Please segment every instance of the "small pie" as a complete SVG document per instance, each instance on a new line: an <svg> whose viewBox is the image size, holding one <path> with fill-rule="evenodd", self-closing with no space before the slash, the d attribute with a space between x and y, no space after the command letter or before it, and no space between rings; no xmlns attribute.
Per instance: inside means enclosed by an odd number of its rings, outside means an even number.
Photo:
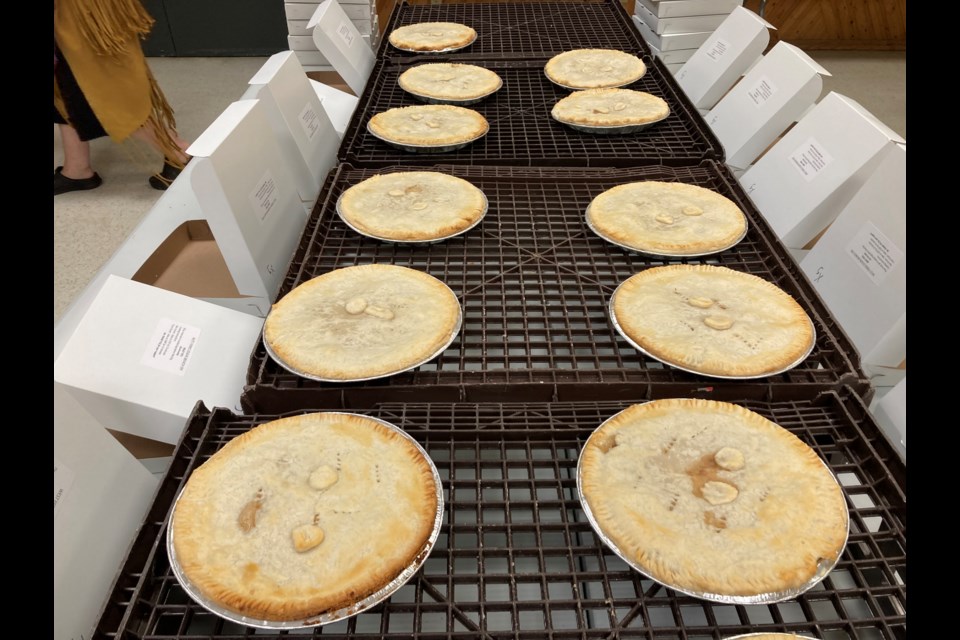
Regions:
<svg viewBox="0 0 960 640"><path fill-rule="evenodd" d="M813 324L803 308L789 295L775 285L756 276L724 267L707 265L669 265L647 269L625 280L614 294L611 305L613 313L625 336L656 359L694 372L721 377L760 377L783 371L796 364L810 352L816 339Z"/></svg>
<svg viewBox="0 0 960 640"><path fill-rule="evenodd" d="M425 146L444 146L470 142L485 135L489 129L488 121L476 110L450 105L416 105L395 108L373 115L368 124L369 130L376 136L387 141L406 145Z"/></svg>
<svg viewBox="0 0 960 640"><path fill-rule="evenodd" d="M483 67L468 64L446 63L431 63L419 65L407 70L399 76L398 81L401 88L412 94L437 100L463 101L477 99L488 95L498 90L502 85L502 81L498 74Z"/></svg>
<svg viewBox="0 0 960 640"><path fill-rule="evenodd" d="M648 93L628 89L609 88L605 89L591 89L575 92L557 102L554 106L551 113L554 119L564 123L601 127L649 124L665 119L669 114L669 106L663 99Z"/></svg>
<svg viewBox="0 0 960 640"><path fill-rule="evenodd" d="M462 48L472 43L477 38L477 32L471 27L459 23L443 22L424 22L400 27L392 31L389 37L390 44L399 49L411 51L441 51Z"/></svg>
<svg viewBox="0 0 960 640"><path fill-rule="evenodd" d="M719 193L694 185L672 182L645 181L619 185L599 194L588 206L586 216L589 225L602 237L620 245L644 252L670 256L701 255L729 248L743 237L747 226L746 216L734 202Z"/></svg>
<svg viewBox="0 0 960 640"><path fill-rule="evenodd" d="M297 621L354 605L388 585L429 549L439 504L432 464L410 438L364 415L335 413L314 413L269 421L234 438L191 474L174 509L171 523L175 558L188 582L210 601L237 614L265 621Z"/></svg>
<svg viewBox="0 0 960 640"><path fill-rule="evenodd" d="M380 239L410 242L439 240L461 232L475 225L486 212L487 201L482 191L466 180L439 172L423 171L410 171L375 175L347 189L340 198L338 209L345 222L361 233Z"/></svg>
<svg viewBox="0 0 960 640"><path fill-rule="evenodd" d="M273 305L265 320L263 332L265 344L282 365L304 375L331 381L361 380L390 375L418 365L430 359L451 342L460 323L461 309L455 294L441 281L426 273L397 265L370 264L337 269L300 284Z"/></svg>
<svg viewBox="0 0 960 640"><path fill-rule="evenodd" d="M792 433L752 411L730 403L693 399L666 399L632 406L606 421L588 438L579 460L578 481L584 500L599 529L625 558L658 582L684 592L709 596L749 597L790 592L794 595L808 588L836 563L845 545L848 531L848 513L844 495L834 476L815 452Z"/></svg>
<svg viewBox="0 0 960 640"><path fill-rule="evenodd" d="M546 76L553 82L567 88L576 89L608 88L625 86L638 80L646 73L646 65L640 58L622 51L607 49L578 49L564 52L550 59L544 69Z"/></svg>

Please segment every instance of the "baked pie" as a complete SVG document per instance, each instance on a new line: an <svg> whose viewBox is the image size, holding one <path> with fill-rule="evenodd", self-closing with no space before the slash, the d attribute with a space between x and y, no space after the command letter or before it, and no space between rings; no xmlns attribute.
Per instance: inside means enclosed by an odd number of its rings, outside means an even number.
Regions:
<svg viewBox="0 0 960 640"><path fill-rule="evenodd" d="M268 352L284 367L308 377L331 381L363 380L390 375L419 365L434 357L453 340L461 321L461 309L456 296L444 283L427 273L396 265L370 264L337 269L300 284L273 305L265 320L263 334Z"/></svg>
<svg viewBox="0 0 960 640"><path fill-rule="evenodd" d="M300 621L357 604L390 584L431 550L440 500L432 463L410 437L369 417L340 413L314 413L270 421L234 438L192 473L176 503L171 522L174 558L191 587L207 600L228 611L251 618L268 621Z"/></svg>
<svg viewBox="0 0 960 640"><path fill-rule="evenodd" d="M611 304L612 313L624 336L651 356L668 364L697 373L722 377L760 377L781 372L795 365L809 354L815 342L814 327L808 315L793 298L775 285L756 276L724 267L707 265L670 265L646 269L625 280L615 291Z"/></svg>
<svg viewBox="0 0 960 640"><path fill-rule="evenodd" d="M607 49L578 49L565 52L551 58L545 66L544 72L551 81L566 88L575 89L609 88L625 86L639 80L646 72L646 65L640 58L622 51Z"/></svg>
<svg viewBox="0 0 960 640"><path fill-rule="evenodd" d="M616 88L607 89L591 89L575 92L563 98L555 104L551 112L553 118L563 123L602 127L650 124L665 119L670 113L669 106L663 99L645 92Z"/></svg>
<svg viewBox="0 0 960 640"><path fill-rule="evenodd" d="M414 95L434 100L448 100L454 102L459 102L479 99L497 91L502 85L502 81L498 74L483 67L468 64L446 63L431 63L415 66L399 75L398 82L401 88Z"/></svg>
<svg viewBox="0 0 960 640"><path fill-rule="evenodd" d="M638 251L660 255L681 256L702 255L723 250L735 244L744 236L747 226L746 216L734 202L719 193L694 185L675 182L645 181L619 185L604 192L593 199L586 211L587 224L600 236L612 242Z"/></svg>
<svg viewBox="0 0 960 640"><path fill-rule="evenodd" d="M424 146L441 146L456 145L473 141L485 135L489 129L488 121L477 111L463 107L448 105L416 105L395 108L373 115L368 124L368 129L374 135L386 141L403 145Z"/></svg>
<svg viewBox="0 0 960 640"><path fill-rule="evenodd" d="M665 399L630 407L603 423L585 442L578 468L578 485L595 525L625 559L650 577L672 588L713 600L711 596L783 599L794 596L812 586L834 566L846 544L849 517L844 495L834 476L815 452L792 433L752 411L730 403L692 399Z"/></svg>
<svg viewBox="0 0 960 640"><path fill-rule="evenodd" d="M441 51L457 49L465 47L472 43L477 37L477 33L473 28L463 24L448 22L424 22L400 27L392 31L389 37L390 44L399 49L410 51Z"/></svg>
<svg viewBox="0 0 960 640"><path fill-rule="evenodd" d="M725 640L816 640L808 636L804 636L788 633L779 633L773 632L771 633L752 633L734 636L726 638Z"/></svg>
<svg viewBox="0 0 960 640"><path fill-rule="evenodd" d="M487 210L487 200L482 191L466 180L439 172L423 171L412 171L375 175L345 190L338 203L338 212L348 225L363 234L380 239L404 242L423 242L441 239L463 232L478 223Z"/></svg>

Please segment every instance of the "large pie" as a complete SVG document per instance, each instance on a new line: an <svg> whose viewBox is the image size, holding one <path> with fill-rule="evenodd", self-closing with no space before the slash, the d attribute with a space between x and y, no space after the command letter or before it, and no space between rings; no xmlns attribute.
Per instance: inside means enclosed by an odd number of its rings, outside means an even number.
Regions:
<svg viewBox="0 0 960 640"><path fill-rule="evenodd" d="M588 438L581 455L578 480L584 499L598 527L622 555L655 580L687 593L744 598L804 591L834 565L845 545L848 529L848 513L843 493L835 478L813 450L786 429L738 405L707 400L667 399L631 406L604 423Z"/></svg>
<svg viewBox="0 0 960 640"><path fill-rule="evenodd" d="M406 242L431 241L455 235L475 225L483 216L487 207L487 201L482 191L464 179L442 173L429 171L411 171L375 175L347 189L340 198L338 210L343 220L359 232L376 238Z"/></svg>
<svg viewBox="0 0 960 640"><path fill-rule="evenodd" d="M551 112L553 118L563 123L603 127L650 124L665 119L669 114L669 106L663 99L645 92L626 89L611 88L609 89L591 89L573 92L556 103Z"/></svg>
<svg viewBox="0 0 960 640"><path fill-rule="evenodd" d="M747 224L745 214L733 201L714 191L694 185L674 182L645 181L619 185L599 194L588 206L586 216L589 225L601 236L617 244L644 252L662 255L701 255L729 248L743 237Z"/></svg>
<svg viewBox="0 0 960 640"><path fill-rule="evenodd" d="M174 509L171 523L175 556L185 578L206 599L236 614L267 621L297 621L354 605L389 584L428 550L438 508L437 490L431 464L411 439L369 418L352 414L314 413L267 422L233 439L192 473Z"/></svg>
<svg viewBox="0 0 960 640"><path fill-rule="evenodd" d="M454 145L470 142L486 134L489 128L487 120L477 111L463 107L448 105L415 105L395 108L375 114L368 123L369 130L376 136L387 141L405 145L426 146L437 146Z"/></svg>
<svg viewBox="0 0 960 640"><path fill-rule="evenodd" d="M393 30L389 36L390 44L400 49L411 51L440 51L461 48L470 44L477 38L477 32L471 27L459 23L445 22L424 22L400 27Z"/></svg>
<svg viewBox="0 0 960 640"><path fill-rule="evenodd" d="M452 63L431 63L415 66L402 73L398 79L399 86L411 94L436 100L464 101L477 99L488 95L498 90L502 85L502 81L498 74L488 69L476 65Z"/></svg>
<svg viewBox="0 0 960 640"><path fill-rule="evenodd" d="M642 77L646 71L645 63L639 58L623 51L607 49L578 49L565 52L551 58L545 65L544 72L551 81L562 86L573 89L584 89L620 87L634 82Z"/></svg>
<svg viewBox="0 0 960 640"><path fill-rule="evenodd" d="M699 373L723 377L760 377L783 371L798 363L813 348L815 333L810 318L799 304L779 287L756 276L724 267L707 265L670 265L646 269L624 281L613 295L612 312L624 335L653 357L672 365Z"/></svg>
<svg viewBox="0 0 960 640"><path fill-rule="evenodd" d="M426 362L451 342L460 324L461 309L455 294L441 281L424 272L396 265L370 264L337 269L300 284L273 305L265 321L263 332L265 344L273 356L286 368L313 378L332 381L362 380L390 375Z"/></svg>

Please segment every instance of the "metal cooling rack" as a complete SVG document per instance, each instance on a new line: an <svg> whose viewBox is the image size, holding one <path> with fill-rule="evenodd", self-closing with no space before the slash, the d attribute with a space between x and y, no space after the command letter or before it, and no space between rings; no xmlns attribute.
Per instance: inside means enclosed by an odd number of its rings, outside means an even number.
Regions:
<svg viewBox="0 0 960 640"><path fill-rule="evenodd" d="M334 638L535 640L640 638L718 640L742 633L762 631L795 633L830 640L902 640L906 638L906 469L854 391L845 389L805 401L740 403L792 432L815 450L837 476L847 496L852 524L848 544L835 569L817 587L793 600L776 604L743 606L711 604L664 588L636 573L596 538L576 497L575 471L580 448L599 423L631 404L623 402L492 404L384 404L363 412L401 427L424 446L443 478L446 505L443 525L435 550L412 580L382 605L336 624L289 634L248 628L218 618L190 600L171 572L163 542L167 517L176 495L192 471L232 438L277 415L236 416L224 408L209 412L199 404L188 423L172 463L107 600L94 639L155 640L238 640L242 638Z"/></svg>
<svg viewBox="0 0 960 640"><path fill-rule="evenodd" d="M725 168L712 162L690 168L656 167L616 170L546 170L488 167L439 167L443 171L468 180L486 192L490 208L482 224L466 234L426 247L407 247L371 240L351 231L333 211L340 192L377 172L341 166L318 201L278 294L278 299L302 282L337 268L368 263L397 264L425 271L445 282L458 296L465 314L461 334L440 357L408 373L365 384L321 383L300 378L273 363L260 343L253 349L243 400L244 411L287 411L305 407L343 408L385 401L548 401L601 400L642 396L648 386L667 385L675 395L709 398L804 399L848 383L866 396L871 392L853 348L802 274ZM775 284L799 301L814 321L818 338L811 356L789 372L753 381L721 381L678 371L640 354L618 335L606 313L610 296L622 281L647 267L679 263L717 264L756 275ZM687 182L714 190L736 201L747 214L750 227L744 240L731 249L706 258L666 260L631 253L599 238L585 225L584 210L596 195L617 184L643 179ZM385 171L411 170L403 165Z"/></svg>
<svg viewBox="0 0 960 640"><path fill-rule="evenodd" d="M645 56L648 71L641 79L625 88L649 93L665 100L670 108L669 117L645 130L624 135L599 135L577 131L553 119L550 114L553 106L570 92L552 83L542 72L547 59L529 59L504 61L486 60L472 62L497 73L503 80L503 88L486 99L469 107L485 117L491 127L485 136L459 150L440 153L413 153L397 149L372 135L366 128L373 115L392 108L422 104L416 98L403 90L397 82L399 76L413 65L382 60L376 64L338 151L338 159L357 167L380 167L398 164L454 164L523 166L620 167L650 164L689 165L708 159L723 160L723 147L662 63ZM436 56L432 62L456 61L454 57Z"/></svg>

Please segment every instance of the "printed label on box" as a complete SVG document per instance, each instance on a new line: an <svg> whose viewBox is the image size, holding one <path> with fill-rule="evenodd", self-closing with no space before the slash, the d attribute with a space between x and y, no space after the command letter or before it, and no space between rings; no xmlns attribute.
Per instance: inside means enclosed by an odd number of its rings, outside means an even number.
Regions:
<svg viewBox="0 0 960 640"><path fill-rule="evenodd" d="M54 462L54 517L55 519L66 495L69 491L74 481L74 473L69 468L65 466L55 457Z"/></svg>
<svg viewBox="0 0 960 640"><path fill-rule="evenodd" d="M163 371L183 376L194 351L201 332L199 328L189 326L163 317L158 323L154 332L141 359L141 364Z"/></svg>
<svg viewBox="0 0 960 640"><path fill-rule="evenodd" d="M340 37L346 44L348 48L351 47L354 41L354 35L351 31L347 23L341 22L337 28L336 32Z"/></svg>
<svg viewBox="0 0 960 640"><path fill-rule="evenodd" d="M756 107L760 107L777 92L777 87L768 77L762 76L758 82L753 87L748 90L748 95Z"/></svg>
<svg viewBox="0 0 960 640"><path fill-rule="evenodd" d="M894 269L904 256L903 252L869 220L846 247L847 253L871 278L877 285L881 284L889 272Z"/></svg>
<svg viewBox="0 0 960 640"><path fill-rule="evenodd" d="M255 212L258 216L261 222L265 220L278 200L279 196L274 178L269 170L263 176L257 187L250 195L249 199L253 206Z"/></svg>
<svg viewBox="0 0 960 640"><path fill-rule="evenodd" d="M812 181L827 166L834 160L815 139L811 137L793 153L790 157L791 164L797 169L807 182Z"/></svg>
<svg viewBox="0 0 960 640"><path fill-rule="evenodd" d="M319 119L311 103L308 103L300 113L299 118L300 123L304 130L308 140L311 140L316 134L319 128Z"/></svg>
<svg viewBox="0 0 960 640"><path fill-rule="evenodd" d="M718 38L711 46L706 49L706 54L711 60L718 61L730 48L729 43L723 40Z"/></svg>

